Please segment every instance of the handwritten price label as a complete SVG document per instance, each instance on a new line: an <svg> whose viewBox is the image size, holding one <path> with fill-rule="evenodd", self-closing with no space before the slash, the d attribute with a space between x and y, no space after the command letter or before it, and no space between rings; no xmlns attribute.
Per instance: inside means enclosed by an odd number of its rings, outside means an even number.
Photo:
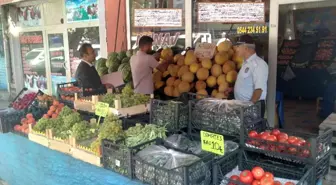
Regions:
<svg viewBox="0 0 336 185"><path fill-rule="evenodd" d="M109 104L101 102L98 102L95 107L95 114L100 117L106 117L108 115L109 109Z"/></svg>
<svg viewBox="0 0 336 185"><path fill-rule="evenodd" d="M220 155L224 155L225 150L224 143L224 139L223 135L216 134L204 131L201 131L201 144L202 150L206 151Z"/></svg>
<svg viewBox="0 0 336 185"><path fill-rule="evenodd" d="M216 48L216 44L208 43L197 43L195 50L195 54L197 58L202 59L212 59L214 55Z"/></svg>

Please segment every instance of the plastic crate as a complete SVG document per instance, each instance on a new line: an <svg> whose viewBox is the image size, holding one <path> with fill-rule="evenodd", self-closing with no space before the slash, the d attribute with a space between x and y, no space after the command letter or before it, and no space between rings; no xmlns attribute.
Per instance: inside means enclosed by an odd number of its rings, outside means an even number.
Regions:
<svg viewBox="0 0 336 185"><path fill-rule="evenodd" d="M173 100L164 101L160 100L154 99L151 100L150 111L150 123L155 124L166 127L168 131L178 131L184 128L188 127L189 119L189 101L192 100L196 100L197 96L196 94L190 93L185 93L180 96L180 97Z"/></svg>
<svg viewBox="0 0 336 185"><path fill-rule="evenodd" d="M218 133L223 135L239 137L241 132L241 129L246 128L254 128L259 125L263 118L261 118L261 107L260 103L244 108L233 110L229 114L217 113L206 110L202 110L196 107L197 102L193 101L189 101L189 117L190 115L189 129L194 130L203 130L211 132Z"/></svg>
<svg viewBox="0 0 336 185"><path fill-rule="evenodd" d="M316 179L316 180L320 179L324 177L328 174L329 170L330 162L331 153L327 153L329 154L325 154L327 155L321 159L315 166L314 164L314 176Z"/></svg>
<svg viewBox="0 0 336 185"><path fill-rule="evenodd" d="M67 100L63 99L59 99L59 102L65 104L63 105L67 106L72 109L74 108L74 102L72 101Z"/></svg>
<svg viewBox="0 0 336 185"><path fill-rule="evenodd" d="M7 133L12 131L15 125L20 124L21 119L25 117L26 111L27 113L26 109L22 110L13 110L1 115L0 118L0 132L3 133Z"/></svg>
<svg viewBox="0 0 336 185"><path fill-rule="evenodd" d="M286 160L299 163L315 164L326 155L331 151L332 141L332 132L329 128L323 133L317 134L298 132L282 129L279 130L286 133L290 136L294 136L302 138L311 144L310 145L298 146L276 142L269 141L256 138L252 138L248 137L249 131L254 130L258 132L269 130L271 130L274 128L258 129L253 129L249 128L244 130L242 134L240 139L241 145L247 150L266 154L272 157Z"/></svg>
<svg viewBox="0 0 336 185"><path fill-rule="evenodd" d="M83 90L81 89L79 89L75 91L64 91L63 88L68 87L74 86L77 87L77 82L71 82L67 83L63 83L57 84L57 95L58 97L56 98L61 99L61 95L68 96L74 96L75 93L79 93Z"/></svg>
<svg viewBox="0 0 336 185"><path fill-rule="evenodd" d="M136 156L132 156L132 174L133 178L147 184L156 185L168 185L172 184L189 185L206 185L212 183L212 164L214 155L210 154L200 158L201 159L197 161L189 165L184 166L169 170L159 166L155 165L149 163L144 161ZM138 151L139 151L147 145L152 144L162 145L165 143L161 138L156 140L152 141L137 146L133 148Z"/></svg>
<svg viewBox="0 0 336 185"><path fill-rule="evenodd" d="M149 123L149 116L150 118L149 114L145 113L146 114L142 114L131 116L122 117L120 118L122 121L123 129L125 130L129 128L130 127L134 126L138 123L145 124Z"/></svg>
<svg viewBox="0 0 336 185"><path fill-rule="evenodd" d="M288 181L298 181L297 185L314 185L315 180L313 176L313 170L311 166L307 165L297 166L294 163L290 164L279 163L266 156L261 156L255 153L247 152L241 149L238 153L231 153L231 155L227 157L214 162L213 167L213 177L214 185L226 185L232 183L238 185L247 185L240 182L234 181L229 179L228 174L232 174L231 172L238 166L238 171L250 170L254 167L258 166L263 168L266 171L270 172L274 174L275 178L288 179ZM235 175L239 175L239 171L238 174L234 173Z"/></svg>
<svg viewBox="0 0 336 185"><path fill-rule="evenodd" d="M29 108L36 100L37 96L40 95L45 94L42 91L38 90L37 92L26 89L28 88L23 88L19 93L9 105L10 108L14 108L13 105L15 102L19 101L19 99L24 97L26 95L24 94L31 93L35 93L34 97L27 103L25 107L22 108L24 109Z"/></svg>

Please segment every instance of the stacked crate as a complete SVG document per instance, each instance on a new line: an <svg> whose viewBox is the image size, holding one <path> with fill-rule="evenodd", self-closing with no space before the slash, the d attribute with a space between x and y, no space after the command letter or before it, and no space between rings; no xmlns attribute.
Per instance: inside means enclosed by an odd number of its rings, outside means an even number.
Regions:
<svg viewBox="0 0 336 185"><path fill-rule="evenodd" d="M334 177L336 176L336 113L332 113L319 125L320 133L325 131L328 128L330 128L333 132L332 142L330 158L330 166L328 175L326 176L326 180L332 181L336 181Z"/></svg>

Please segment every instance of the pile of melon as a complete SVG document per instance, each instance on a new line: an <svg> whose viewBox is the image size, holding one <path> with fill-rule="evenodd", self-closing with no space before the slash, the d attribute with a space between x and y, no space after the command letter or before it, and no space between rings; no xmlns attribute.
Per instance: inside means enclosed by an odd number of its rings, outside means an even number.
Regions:
<svg viewBox="0 0 336 185"><path fill-rule="evenodd" d="M243 62L243 58L236 56L232 47L232 43L228 41L224 41L217 46L214 57L211 59L201 59L197 58L193 50L188 50L185 55L179 54L173 56L173 52L169 47L161 51L161 60L173 60L173 64L170 64L166 71L163 73L155 69L153 76L154 86L156 90L164 87L164 95L172 97L179 97L182 93L189 92L193 92L202 95L210 96L221 99L226 99L232 90L237 77L237 72L241 67Z"/></svg>

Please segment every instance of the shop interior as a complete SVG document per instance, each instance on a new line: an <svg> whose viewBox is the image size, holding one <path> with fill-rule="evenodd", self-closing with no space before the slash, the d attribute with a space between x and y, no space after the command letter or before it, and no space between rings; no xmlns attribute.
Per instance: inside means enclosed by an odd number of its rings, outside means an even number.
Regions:
<svg viewBox="0 0 336 185"><path fill-rule="evenodd" d="M318 126L330 113L334 111L334 84L335 48L336 23L333 19L336 14L336 1L327 1L325 2L319 2L281 5L279 8L279 43L277 70L277 95L278 115L284 122L284 127L289 129L293 128L311 132L318 132Z"/></svg>

